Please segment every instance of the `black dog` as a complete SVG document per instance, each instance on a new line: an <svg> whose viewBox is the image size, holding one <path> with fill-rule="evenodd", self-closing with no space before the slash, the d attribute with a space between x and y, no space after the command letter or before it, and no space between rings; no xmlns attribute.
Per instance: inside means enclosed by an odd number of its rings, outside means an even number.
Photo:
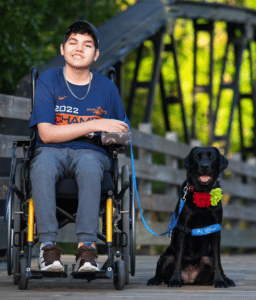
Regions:
<svg viewBox="0 0 256 300"><path fill-rule="evenodd" d="M171 244L160 257L157 264L156 273L154 277L147 281L147 285L157 285L163 282L170 287L179 287L183 284L208 285L215 283L215 287L224 287L235 286L234 282L225 275L222 268L220 258L220 243L221 235L219 230L206 235L196 236L192 235L192 229L203 228L213 225L218 224L219 228L222 222L222 215L221 192L218 180L219 174L227 167L228 163L227 159L219 153L218 149L213 147L194 147L184 161L185 167L187 171L187 178L182 187L181 198L185 200L184 206L180 214L177 224L172 233L172 237ZM175 215L178 216L179 208L181 199L179 200L175 210Z"/></svg>

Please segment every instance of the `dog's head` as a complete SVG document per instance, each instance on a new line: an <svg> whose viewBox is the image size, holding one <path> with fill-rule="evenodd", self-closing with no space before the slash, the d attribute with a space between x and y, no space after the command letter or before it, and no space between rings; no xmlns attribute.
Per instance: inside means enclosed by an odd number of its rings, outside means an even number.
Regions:
<svg viewBox="0 0 256 300"><path fill-rule="evenodd" d="M194 147L184 161L184 165L187 171L187 179L190 184L197 190L202 191L210 190L214 185L220 174L228 165L228 160L222 155L220 153L218 149L214 147Z"/></svg>

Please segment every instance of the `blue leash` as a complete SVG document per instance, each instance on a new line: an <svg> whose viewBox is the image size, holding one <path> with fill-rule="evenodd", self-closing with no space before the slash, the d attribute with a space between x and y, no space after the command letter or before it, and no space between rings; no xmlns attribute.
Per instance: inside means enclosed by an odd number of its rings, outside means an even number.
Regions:
<svg viewBox="0 0 256 300"><path fill-rule="evenodd" d="M144 218L138 193L137 188L134 157L132 146L132 139L131 142L131 155L132 175L134 187L134 188L136 195L140 212L142 221L147 230L152 234L157 236L161 236L170 233L176 226L181 212L185 203L185 197L187 193L187 187L185 187L184 191L184 195L180 202L179 210L177 218L175 212L173 214L171 218L168 230L163 233L156 233L150 228L146 222L145 218ZM221 225L219 224L215 224L202 228L191 229L191 235L194 236L201 236L211 234L216 232L221 231Z"/></svg>
<svg viewBox="0 0 256 300"><path fill-rule="evenodd" d="M163 233L156 233L149 227L144 218L138 193L137 188L136 177L135 168L134 157L132 147L132 140L131 143L131 158L132 172L132 176L133 180L134 188L136 195L138 203L142 221L144 225L149 232L154 235L161 236L167 234L173 230L176 226L181 212L185 203L185 200L183 199L180 200L179 212L177 217L175 216L175 212L173 213L169 226L168 230Z"/></svg>

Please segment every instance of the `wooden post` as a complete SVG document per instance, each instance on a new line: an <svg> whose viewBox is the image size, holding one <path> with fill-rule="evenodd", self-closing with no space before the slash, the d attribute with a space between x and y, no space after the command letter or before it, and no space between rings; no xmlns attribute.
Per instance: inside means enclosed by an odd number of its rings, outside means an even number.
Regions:
<svg viewBox="0 0 256 300"><path fill-rule="evenodd" d="M175 159L169 155L166 155L165 159L166 161L166 166L170 167L170 172L171 170L172 169L178 169L178 161L179 160ZM178 192L177 187L174 186L170 184L168 184L166 188L166 194L171 196L169 198L176 199L178 195ZM165 138L170 141L177 142L178 142L178 134L175 132L166 132Z"/></svg>
<svg viewBox="0 0 256 300"><path fill-rule="evenodd" d="M146 180L141 179L139 180L138 189L139 195L152 195L152 183ZM152 155L150 152L140 148L138 152L138 160L142 163L146 165L148 165L152 164ZM140 123L138 127L139 131L150 134L152 133L152 125L149 123ZM142 210L143 215L145 220L149 226L152 224L152 212L148 210ZM144 254L148 254L152 255L155 254L154 247L150 245L146 246L144 250ZM139 220L141 218L140 214L139 216Z"/></svg>
<svg viewBox="0 0 256 300"><path fill-rule="evenodd" d="M139 149L139 160L145 164L149 164L148 165L152 164L152 154L149 152L143 149ZM152 193L152 186L150 182L145 180L140 180L139 183L139 191L144 194L151 195ZM149 123L142 123L140 124L139 125L139 130L145 133L147 133L151 134L152 132L152 125Z"/></svg>
<svg viewBox="0 0 256 300"><path fill-rule="evenodd" d="M178 189L176 186L169 184L167 184L166 189L166 196L167 194L170 198L170 201L177 201L179 192L178 193ZM178 160L169 155L167 155L165 156L166 166L170 168L170 173L172 169L178 169ZM165 138L170 141L177 142L178 142L178 134L175 132L166 132ZM168 218L167 222L170 220L173 212L166 214L167 219ZM168 236L170 236L169 237L171 241L172 232L170 232Z"/></svg>
<svg viewBox="0 0 256 300"><path fill-rule="evenodd" d="M202 147L203 146L201 141L196 139L191 139L190 142L191 147Z"/></svg>
<svg viewBox="0 0 256 300"><path fill-rule="evenodd" d="M234 230L237 229L239 230L239 220L236 220L227 218L225 219L226 227L226 228ZM241 199L240 197L232 196L231 197L227 205L227 208L230 204L234 205L238 205L239 208L241 204ZM243 176L239 174L232 172L231 175L232 181L239 182L239 183L243 181ZM242 154L240 153L233 153L231 157L233 161L238 161L242 162ZM247 205L247 201L245 199L246 203L243 204L246 205Z"/></svg>

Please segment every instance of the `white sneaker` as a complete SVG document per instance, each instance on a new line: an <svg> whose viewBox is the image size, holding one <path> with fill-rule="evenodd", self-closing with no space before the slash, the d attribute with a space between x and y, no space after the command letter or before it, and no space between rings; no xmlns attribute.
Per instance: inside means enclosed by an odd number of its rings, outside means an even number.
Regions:
<svg viewBox="0 0 256 300"><path fill-rule="evenodd" d="M98 256L97 256L95 248L85 245L78 247L78 251L76 255L76 268L78 272L92 272L99 271L99 265L97 261Z"/></svg>
<svg viewBox="0 0 256 300"><path fill-rule="evenodd" d="M40 270L45 271L52 271L63 272L64 270L63 264L61 263L60 258L60 253L64 251L59 248L58 248L56 244L51 244L46 246L42 243L40 247L39 262L39 266Z"/></svg>

